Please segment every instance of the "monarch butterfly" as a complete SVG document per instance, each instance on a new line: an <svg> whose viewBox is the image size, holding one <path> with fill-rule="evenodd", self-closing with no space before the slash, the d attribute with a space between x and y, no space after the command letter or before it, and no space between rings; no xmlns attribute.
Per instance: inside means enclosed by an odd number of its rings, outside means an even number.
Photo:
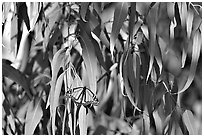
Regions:
<svg viewBox="0 0 204 137"><path fill-rule="evenodd" d="M94 106L98 105L99 102L97 97L96 96L89 88L85 87L78 87L71 89L71 87L68 91L68 96L71 97L72 100L77 104L81 104L85 106L92 105L96 105Z"/></svg>

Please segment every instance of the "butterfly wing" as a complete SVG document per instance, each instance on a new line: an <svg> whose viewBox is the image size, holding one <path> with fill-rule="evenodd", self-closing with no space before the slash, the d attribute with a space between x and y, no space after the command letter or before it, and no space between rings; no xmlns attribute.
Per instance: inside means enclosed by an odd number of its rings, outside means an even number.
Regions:
<svg viewBox="0 0 204 137"><path fill-rule="evenodd" d="M88 104L96 105L98 104L98 100L95 94L89 89L85 87L76 87L78 88L74 88L72 94L71 92L71 97L74 101L75 103L84 105L85 106L90 105Z"/></svg>

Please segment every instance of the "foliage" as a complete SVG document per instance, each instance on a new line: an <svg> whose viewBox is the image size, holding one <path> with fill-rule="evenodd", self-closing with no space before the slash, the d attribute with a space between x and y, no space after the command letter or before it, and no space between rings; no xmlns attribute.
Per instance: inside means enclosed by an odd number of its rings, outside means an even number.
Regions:
<svg viewBox="0 0 204 137"><path fill-rule="evenodd" d="M69 134L73 135L80 134L201 134L201 105L202 57L201 53L202 9L201 3L178 2L158 3L136 3L88 2L84 3L72 2L62 3L38 2L3 2L2 7L2 85L3 93L2 128L3 134Z"/></svg>

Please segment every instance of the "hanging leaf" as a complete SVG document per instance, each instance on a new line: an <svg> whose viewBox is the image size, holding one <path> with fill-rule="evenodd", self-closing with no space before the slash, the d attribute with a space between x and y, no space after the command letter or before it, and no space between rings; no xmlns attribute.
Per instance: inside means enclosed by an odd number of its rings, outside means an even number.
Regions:
<svg viewBox="0 0 204 137"><path fill-rule="evenodd" d="M17 16L13 16L11 23L10 29L12 30L11 33L11 38L10 36L11 44L10 42L11 52L13 51L15 58L17 54L17 50L16 45L17 41L18 27L17 29L18 25L18 22L17 24L18 19ZM13 57L11 55L11 54L9 54L9 58Z"/></svg>
<svg viewBox="0 0 204 137"><path fill-rule="evenodd" d="M130 41L128 42L132 41L134 33L133 34L133 30L135 22L137 22L136 6L136 3L135 2L131 2L130 11L129 27L129 35Z"/></svg>
<svg viewBox="0 0 204 137"><path fill-rule="evenodd" d="M48 45L49 40L50 41L51 34L54 30L56 31L55 29L59 27L56 27L58 22L60 21L62 13L61 12L63 11L58 9L60 8L58 3L56 2L51 4L53 5L52 6L44 11L43 13L45 17L44 16L44 21L46 25L44 34L43 46L45 49ZM50 43L50 45L56 44L54 43ZM54 36L53 39L55 38Z"/></svg>
<svg viewBox="0 0 204 137"><path fill-rule="evenodd" d="M28 135L32 135L34 132L41 119L43 115L43 112L41 106L41 100L40 98L36 98L32 100L29 104L26 116L25 129L25 134Z"/></svg>
<svg viewBox="0 0 204 137"><path fill-rule="evenodd" d="M136 109L141 112L141 111L137 106L135 100L134 102L134 98L131 87L130 88L130 84L128 78L128 71L127 71L129 66L128 65L128 57L130 53L130 50L128 50L124 52L124 55L121 62L120 62L122 66L120 66L120 71L122 71L121 75L122 75L120 80L123 80L121 81L122 83L123 84L124 81L124 85L126 94L125 96L127 96L131 103L135 108ZM121 87L123 90L123 86L122 88L123 85L122 84ZM126 46L128 42L129 41L127 41Z"/></svg>
<svg viewBox="0 0 204 137"><path fill-rule="evenodd" d="M2 72L3 76L4 76L10 79L23 87L27 94L30 99L32 98L32 93L30 89L30 85L29 81L25 76L23 73L9 65L3 62L2 63Z"/></svg>
<svg viewBox="0 0 204 137"><path fill-rule="evenodd" d="M152 69L153 64L155 55L155 51L156 39L156 30L157 16L158 6L155 7L155 5L151 10L147 17L147 22L149 26L149 30L150 42L149 52L150 56L149 69L147 74L146 81L147 82Z"/></svg>
<svg viewBox="0 0 204 137"><path fill-rule="evenodd" d="M28 15L30 20L30 24L31 30L34 30L35 26L35 24L36 24L39 17L40 10L42 6L43 5L39 2L40 3L36 2L31 2L33 3L26 3L28 10Z"/></svg>
<svg viewBox="0 0 204 137"><path fill-rule="evenodd" d="M59 96L61 91L63 80L64 74L66 73L62 73L57 80L55 89L54 94L54 98L52 102L51 103L51 107L50 105L51 110L52 114L51 112L52 122L52 132L54 136L55 134L55 123L56 113L56 109L58 105L59 101Z"/></svg>
<svg viewBox="0 0 204 137"><path fill-rule="evenodd" d="M23 22L22 26L23 24L23 30L21 38L20 43L18 50L18 52L16 58L16 59L13 64L14 64L15 68L18 68L21 72L25 72L24 71L26 68L28 61L30 51L32 36L31 38L31 33L29 33L29 31L27 29L25 24Z"/></svg>
<svg viewBox="0 0 204 137"><path fill-rule="evenodd" d="M17 38L15 37L18 37L17 32L18 32L17 28L16 24L17 26L17 16L14 16L13 10L11 9L10 8L14 5L10 5L12 6L8 8L12 11L10 12L8 12L6 21L4 24L4 29L2 24L2 46L3 44L2 49L2 58L7 59L13 62L15 59L16 54L17 50L16 45L15 47L14 41L17 42L16 40ZM12 2L11 4L13 4Z"/></svg>
<svg viewBox="0 0 204 137"><path fill-rule="evenodd" d="M125 65L129 66L127 68L127 75L129 83L133 93L132 96L132 98L136 99L134 101L136 105L137 105L138 94L135 93L138 93L137 88L138 88L135 82L136 82L136 78L134 74L133 76L134 72L133 67L133 55L131 54L129 54L127 58L127 64ZM137 95L137 96L133 96L136 95Z"/></svg>
<svg viewBox="0 0 204 137"><path fill-rule="evenodd" d="M187 38L190 39L192 28L193 23L194 15L193 11L190 9L189 8L187 15L186 23L186 27L187 31L186 29L187 33Z"/></svg>
<svg viewBox="0 0 204 137"><path fill-rule="evenodd" d="M140 59L138 54L137 53L133 53L133 64L132 62L133 68L133 70L134 74L133 72L135 80L134 84L135 86L133 87L135 87L134 91L135 101L137 103L139 98L139 94L140 80Z"/></svg>
<svg viewBox="0 0 204 137"><path fill-rule="evenodd" d="M86 111L87 111L85 107L81 107L79 111L79 120L78 118L79 122L80 135L87 135L88 122L89 123L90 122L87 118Z"/></svg>
<svg viewBox="0 0 204 137"><path fill-rule="evenodd" d="M94 44L93 46L92 42L87 33L85 29L84 31L83 24L85 24L81 21L79 21L79 23L81 30L81 37L79 39L80 43L82 47L82 56L84 60L86 68L87 74L90 74L89 79L89 85L91 90L95 93L96 91L96 78L97 62L95 53Z"/></svg>
<svg viewBox="0 0 204 137"><path fill-rule="evenodd" d="M182 116L183 121L185 124L188 130L190 135L196 135L198 133L196 127L195 123L195 119L191 111L189 110L185 110L185 111Z"/></svg>
<svg viewBox="0 0 204 137"><path fill-rule="evenodd" d="M141 27L141 29L145 37L145 38L149 40L149 36L150 34L149 33L148 26L143 24Z"/></svg>
<svg viewBox="0 0 204 137"><path fill-rule="evenodd" d="M2 16L3 14L2 19L2 23L5 23L7 19L7 15L9 14L9 10L11 9L11 4L13 3L9 2L3 2L2 5Z"/></svg>
<svg viewBox="0 0 204 137"><path fill-rule="evenodd" d="M181 25L184 29L186 27L186 23L187 13L188 15L187 10L187 6L186 2L178 2L179 11L180 15L181 23Z"/></svg>
<svg viewBox="0 0 204 137"><path fill-rule="evenodd" d="M188 89L192 82L195 76L197 65L200 54L202 41L200 32L199 31L198 29L195 33L195 34L193 38L193 45L192 54L192 58L191 62L190 69L187 81L185 84L185 86L181 89L179 89L179 92L177 93L181 93L183 92L187 90L185 89ZM180 88L181 88L182 87L178 87Z"/></svg>
<svg viewBox="0 0 204 137"><path fill-rule="evenodd" d="M58 73L58 72L60 68L63 64L62 64L64 59L66 50L68 48L63 48L61 49L55 53L55 54L51 63L52 77L50 84L51 87L48 99L49 101L47 103L46 108L53 102L54 98L55 86ZM50 107L50 111L52 115L52 107Z"/></svg>
<svg viewBox="0 0 204 137"><path fill-rule="evenodd" d="M125 21L126 18L128 13L128 6L126 2L120 3L122 2L118 3L117 2L116 8L114 12L114 20L112 26L112 31L110 37L110 49L112 57L113 59L113 53L116 42L116 40L118 36L119 33L124 21Z"/></svg>
<svg viewBox="0 0 204 137"><path fill-rule="evenodd" d="M194 14L193 22L192 26L192 30L191 35L194 35L196 31L197 31L200 26L202 26L201 23L202 25L202 20L198 15Z"/></svg>

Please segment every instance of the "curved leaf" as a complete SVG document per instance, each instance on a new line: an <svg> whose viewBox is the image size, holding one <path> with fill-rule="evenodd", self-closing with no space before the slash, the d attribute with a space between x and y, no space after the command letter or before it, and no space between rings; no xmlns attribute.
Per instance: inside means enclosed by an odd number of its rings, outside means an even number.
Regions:
<svg viewBox="0 0 204 137"><path fill-rule="evenodd" d="M27 4L28 11L28 15L30 19L30 24L31 30L34 30L35 25L39 16L40 11L42 4L39 2L40 3L36 2L30 2L32 3L29 2L25 4Z"/></svg>
<svg viewBox="0 0 204 137"><path fill-rule="evenodd" d="M135 108L136 109L141 112L142 112L137 106L135 101L134 100L131 88L129 83L128 76L128 66L129 68L128 63L128 57L130 53L130 51L129 50L125 51L122 59L124 59L120 62L122 66L120 66L120 72L122 69L122 76L120 78L121 82L124 82L124 85L127 96L131 103ZM126 44L127 46L128 41ZM121 87L122 89L124 88L122 87Z"/></svg>
<svg viewBox="0 0 204 137"><path fill-rule="evenodd" d="M192 58L191 65L190 64L190 69L187 81L185 84L185 85L181 90L180 88L178 93L182 93L183 92L187 89L188 89L192 82L195 76L195 74L197 66L198 61L200 54L202 41L200 32L199 31L198 29L195 33L193 40Z"/></svg>
<svg viewBox="0 0 204 137"><path fill-rule="evenodd" d="M40 121L43 115L43 112L41 106L41 99L39 98L35 98L37 99L33 99L30 103L28 107L27 113L26 116L25 130L25 134L28 135L32 135L34 133L35 129Z"/></svg>
<svg viewBox="0 0 204 137"><path fill-rule="evenodd" d="M149 68L148 73L146 79L147 82L149 77L149 76L151 72L154 60L155 54L156 38L156 30L157 16L158 6L156 6L158 5L154 6L151 10L149 14L149 16L147 16L147 22L149 26L149 30L150 44L149 52L150 56Z"/></svg>
<svg viewBox="0 0 204 137"><path fill-rule="evenodd" d="M89 85L91 90L95 93L96 91L96 77L97 63L94 46L92 43L92 42L87 33L85 29L84 31L83 24L85 24L81 21L79 21L79 24L81 28L81 37L79 39L80 43L82 47L82 56L84 60L86 68L87 74L91 75L87 78L89 78Z"/></svg>
<svg viewBox="0 0 204 137"><path fill-rule="evenodd" d="M134 75L135 79L135 83L134 81L135 86L134 95L136 99L135 102L137 103L139 97L139 93L140 79L140 59L138 54L137 53L133 53L133 65L132 63L133 67Z"/></svg>
<svg viewBox="0 0 204 137"><path fill-rule="evenodd" d="M103 31L101 30L99 22L93 14L92 16L92 12L90 15L91 17L88 23L85 23L81 21L79 23L82 30L83 28L83 30L86 34L94 46L93 45L96 55L96 56L101 66L106 70L107 70L107 68L104 60L103 57L101 50L98 43L99 43L99 39L97 42L98 37L103 43L105 42L106 44L106 40L104 36L103 38Z"/></svg>
<svg viewBox="0 0 204 137"><path fill-rule="evenodd" d="M2 62L2 75L12 80L17 83L23 87L27 94L30 99L32 98L32 93L29 87L30 87L29 82L29 81L22 72L21 72L13 67L9 65L4 62Z"/></svg>
<svg viewBox="0 0 204 137"><path fill-rule="evenodd" d="M128 13L128 6L126 2L120 3L122 2L118 3L117 2L116 8L114 12L114 20L112 26L112 31L110 37L110 50L113 58L113 53L116 41L117 38L119 33L124 21L125 21L126 18Z"/></svg>
<svg viewBox="0 0 204 137"><path fill-rule="evenodd" d="M52 114L51 112L52 116L51 114L52 120L52 132L55 136L55 125L56 111L57 106L59 102L59 97L61 90L63 80L65 72L63 72L59 77L57 80L56 85L55 91L54 94L54 98L52 102L51 103L51 108Z"/></svg>
<svg viewBox="0 0 204 137"><path fill-rule="evenodd" d="M67 48L63 48L56 52L51 63L52 77L51 81L50 83L51 87L48 100L46 108L51 104L51 101L52 103L54 99L55 85L56 81L58 72L60 68L63 64L62 64L64 61L65 53ZM50 107L51 110L50 111L52 115L52 110L51 108L53 107Z"/></svg>

